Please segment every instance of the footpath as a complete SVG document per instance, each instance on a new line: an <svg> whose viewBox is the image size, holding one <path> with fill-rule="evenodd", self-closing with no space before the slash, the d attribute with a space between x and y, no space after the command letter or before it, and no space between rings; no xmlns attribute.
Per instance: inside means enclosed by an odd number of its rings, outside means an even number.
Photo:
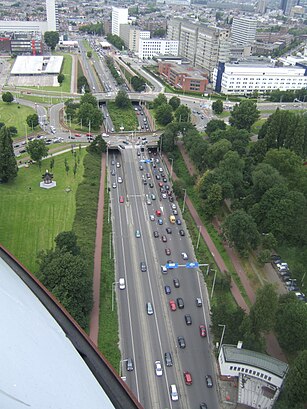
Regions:
<svg viewBox="0 0 307 409"><path fill-rule="evenodd" d="M228 270L222 258L201 220L193 204L187 194L186 199L186 204L197 226L201 226L200 229L201 234L211 254L215 261L217 266L222 273L228 272ZM230 247L225 241L223 245L243 286L248 298L253 305L256 299L255 291L252 288L237 254L234 248ZM266 342L266 350L269 355L286 362L287 360L281 349L274 333L270 333L265 336ZM241 294L239 289L233 279L231 279L231 292L237 304L248 313L250 310ZM187 168L191 176L197 175L197 171L194 165L181 142L179 142L178 147L181 153ZM214 217L213 224L217 231L221 233L221 228L220 221ZM166 156L163 157L170 173L171 165ZM172 171L174 181L178 179L177 175Z"/></svg>

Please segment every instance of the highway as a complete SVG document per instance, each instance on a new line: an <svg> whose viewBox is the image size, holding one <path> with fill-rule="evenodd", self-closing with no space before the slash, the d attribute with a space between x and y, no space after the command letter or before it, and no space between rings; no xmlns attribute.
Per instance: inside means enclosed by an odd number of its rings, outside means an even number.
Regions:
<svg viewBox="0 0 307 409"><path fill-rule="evenodd" d="M187 252L190 261L195 261L190 240L179 209L179 216L183 225L171 224L168 217L172 214L171 203L166 199L160 199L160 192L153 171L158 171L160 164L154 170L151 164L142 164L145 170L139 171L139 158L137 152L138 147L129 144L120 154L109 154L109 184L111 188L111 200L113 232L117 278L124 277L126 282L126 290L120 290L114 285L119 306L120 328L120 342L122 357L120 372L145 408L197 408L201 402L205 401L209 408L218 408L215 377L215 371L212 366L212 357L210 349L210 332L207 338L200 337L199 324L205 324L208 330L208 309L205 290L201 275L194 269L181 268L169 270L167 274L161 274L161 265L165 265L168 259L185 265L180 252ZM182 297L184 301L184 310L170 311L169 300ZM170 401L169 384L176 384L180 397L178 402ZM154 370L155 360L160 360L163 367L163 377L156 377ZM164 352L171 352L173 359L173 367L165 367ZM150 221L149 214L154 215L156 210L161 210L163 225L159 225L156 216L154 221ZM182 371L189 371L193 379L193 385L185 385ZM212 375L214 382L214 389L207 388L204 376L208 374ZM135 371L127 372L125 363L128 358L133 358ZM177 336L184 336L186 343L185 350L178 347ZM147 315L146 302L152 302L154 315ZM192 318L192 326L186 326L184 314L190 314ZM196 307L195 297L203 298L203 308ZM179 278L181 288L174 288L173 278ZM164 285L170 285L172 293L167 296L164 291ZM147 204L147 196L155 193L156 199ZM141 271L140 266L141 261L146 262L147 272ZM180 227L187 233L183 238L179 234ZM172 251L170 256L165 255L165 247ZM140 229L141 237L137 239L135 231ZM153 231L159 231L159 238L154 238ZM166 227L173 229L171 234L166 234ZM165 244L161 239L162 234L168 238ZM118 176L122 177L124 183L118 183ZM147 185L143 184L142 173L147 181ZM124 203L120 203L120 196L124 196ZM116 162L120 163L120 168L116 168ZM112 188L113 183L117 184L117 188ZM150 179L146 178L146 173L150 174ZM112 170L116 172L115 176L111 175ZM150 188L149 183L153 183L154 187Z"/></svg>

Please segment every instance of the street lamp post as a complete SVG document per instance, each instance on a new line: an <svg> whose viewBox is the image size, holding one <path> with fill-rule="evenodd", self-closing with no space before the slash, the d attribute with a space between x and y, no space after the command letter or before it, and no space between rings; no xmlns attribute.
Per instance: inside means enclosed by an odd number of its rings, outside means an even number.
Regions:
<svg viewBox="0 0 307 409"><path fill-rule="evenodd" d="M223 327L223 330L221 336L219 348L218 353L219 354L221 349L223 340L226 327L226 325L222 324L218 324L218 326Z"/></svg>
<svg viewBox="0 0 307 409"><path fill-rule="evenodd" d="M186 189L181 189L184 190L185 194L184 192L184 197L183 204L182 213L184 213L186 200Z"/></svg>
<svg viewBox="0 0 307 409"><path fill-rule="evenodd" d="M216 270L212 270L210 271L214 271L214 277L212 287L210 298L212 299L215 286L216 278L216 274L217 274Z"/></svg>
<svg viewBox="0 0 307 409"><path fill-rule="evenodd" d="M160 137L160 156L162 156L162 148L163 134L161 134Z"/></svg>
<svg viewBox="0 0 307 409"><path fill-rule="evenodd" d="M114 293L115 285L119 283L118 282L114 282L113 281L111 290L112 294L112 311L114 311Z"/></svg>
<svg viewBox="0 0 307 409"><path fill-rule="evenodd" d="M198 230L199 229L197 242L196 249L198 249L200 240L201 228L203 226L198 226Z"/></svg>
<svg viewBox="0 0 307 409"><path fill-rule="evenodd" d="M171 168L170 177L172 180L173 168L173 163L174 159L173 158L169 158L172 162L171 163Z"/></svg>

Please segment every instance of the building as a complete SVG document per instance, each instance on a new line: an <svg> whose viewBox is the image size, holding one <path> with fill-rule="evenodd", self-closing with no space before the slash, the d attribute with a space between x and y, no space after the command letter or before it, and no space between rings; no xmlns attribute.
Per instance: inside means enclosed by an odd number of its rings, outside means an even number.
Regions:
<svg viewBox="0 0 307 409"><path fill-rule="evenodd" d="M43 53L43 42L41 34L36 32L12 32L11 33L5 32L0 34L0 52L16 56L19 55L39 55Z"/></svg>
<svg viewBox="0 0 307 409"><path fill-rule="evenodd" d="M258 0L257 7L256 11L260 14L265 14L267 8L268 0Z"/></svg>
<svg viewBox="0 0 307 409"><path fill-rule="evenodd" d="M287 91L290 90L299 90L307 87L307 71L306 66L298 67L300 66L277 67L267 64L257 64L249 65L241 63L239 64L226 64L220 63L218 67L214 71L213 78L214 88L216 92L220 92L224 94L247 95L257 91L262 94L275 90Z"/></svg>
<svg viewBox="0 0 307 409"><path fill-rule="evenodd" d="M191 0L157 0L157 4L173 5L184 6L190 6L191 4Z"/></svg>
<svg viewBox="0 0 307 409"><path fill-rule="evenodd" d="M136 27L129 24L121 24L120 27L120 36L123 41L124 41L126 48L132 51L137 53L139 50L139 40L142 39L150 39L150 31L143 31Z"/></svg>
<svg viewBox="0 0 307 409"><path fill-rule="evenodd" d="M46 13L47 17L48 31L59 31L58 11L58 8L56 0L46 0Z"/></svg>
<svg viewBox="0 0 307 409"><path fill-rule="evenodd" d="M255 42L257 25L257 20L255 20L250 17L234 17L231 30L231 39L232 43L240 44L246 46L251 46Z"/></svg>
<svg viewBox="0 0 307 409"><path fill-rule="evenodd" d="M238 343L238 346L228 345L222 345L219 354L218 361L221 378L227 379L238 378L238 392L237 403L256 409L271 409L278 398L284 380L288 370L288 365L277 359L261 353L243 349L241 343Z"/></svg>
<svg viewBox="0 0 307 409"><path fill-rule="evenodd" d="M285 15L289 16L291 11L291 9L299 4L299 0L281 0L280 7Z"/></svg>
<svg viewBox="0 0 307 409"><path fill-rule="evenodd" d="M179 45L178 41L169 40L161 39L139 39L139 48L138 55L140 59L146 59L155 57L159 55L171 55L178 56L178 49Z"/></svg>
<svg viewBox="0 0 307 409"><path fill-rule="evenodd" d="M211 27L198 23L194 23L178 18L172 18L169 23L168 27L167 36L168 40L175 40L179 41L179 55L189 61L194 66L205 71L209 78L211 79L214 68L216 68L219 62L227 62L229 59L229 48L230 44L229 39L229 30L216 27Z"/></svg>
<svg viewBox="0 0 307 409"><path fill-rule="evenodd" d="M180 89L185 92L187 91L192 92L199 92L204 93L206 89L208 83L208 79L206 78L205 74L194 68L190 66L182 65L175 64L170 62L160 62L158 66L159 74L170 84L175 88Z"/></svg>
<svg viewBox="0 0 307 409"><path fill-rule="evenodd" d="M112 9L112 34L115 35L120 36L120 25L123 24L128 24L128 8L122 8L113 6Z"/></svg>
<svg viewBox="0 0 307 409"><path fill-rule="evenodd" d="M0 244L0 262L1 288L0 307L2 312L0 320L2 328L5 328L5 336L1 337L1 347L4 352L1 361L1 366L5 374L1 382L0 408L15 408L21 405L27 407L56 409L68 407L82 409L94 408L115 409L143 409L126 385L90 340L88 336L78 325L52 294L6 250Z"/></svg>

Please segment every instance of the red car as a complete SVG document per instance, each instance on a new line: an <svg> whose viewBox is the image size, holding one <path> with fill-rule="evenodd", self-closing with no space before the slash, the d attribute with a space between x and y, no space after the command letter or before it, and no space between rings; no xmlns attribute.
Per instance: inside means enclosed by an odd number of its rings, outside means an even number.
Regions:
<svg viewBox="0 0 307 409"><path fill-rule="evenodd" d="M206 329L204 325L200 325L199 327L200 335L201 337L205 337L207 336Z"/></svg>
<svg viewBox="0 0 307 409"><path fill-rule="evenodd" d="M157 216L161 216L161 211L160 210L156 210L156 214Z"/></svg>
<svg viewBox="0 0 307 409"><path fill-rule="evenodd" d="M86 136L91 137L93 136L92 133L86 133Z"/></svg>
<svg viewBox="0 0 307 409"><path fill-rule="evenodd" d="M176 311L177 307L175 302L172 298L169 302L169 303L171 310L172 311Z"/></svg>
<svg viewBox="0 0 307 409"><path fill-rule="evenodd" d="M119 203L124 203L124 198L125 197L121 196L119 198Z"/></svg>
<svg viewBox="0 0 307 409"><path fill-rule="evenodd" d="M192 383L192 378L191 374L187 371L186 371L182 374L184 374L184 378L186 385L191 385Z"/></svg>
<svg viewBox="0 0 307 409"><path fill-rule="evenodd" d="M164 186L163 183L164 182L159 182L158 184L160 188Z"/></svg>
<svg viewBox="0 0 307 409"><path fill-rule="evenodd" d="M171 255L171 250L168 248L166 248L165 251L166 255Z"/></svg>
<svg viewBox="0 0 307 409"><path fill-rule="evenodd" d="M76 133L75 136L77 137L81 137L81 134Z"/></svg>

